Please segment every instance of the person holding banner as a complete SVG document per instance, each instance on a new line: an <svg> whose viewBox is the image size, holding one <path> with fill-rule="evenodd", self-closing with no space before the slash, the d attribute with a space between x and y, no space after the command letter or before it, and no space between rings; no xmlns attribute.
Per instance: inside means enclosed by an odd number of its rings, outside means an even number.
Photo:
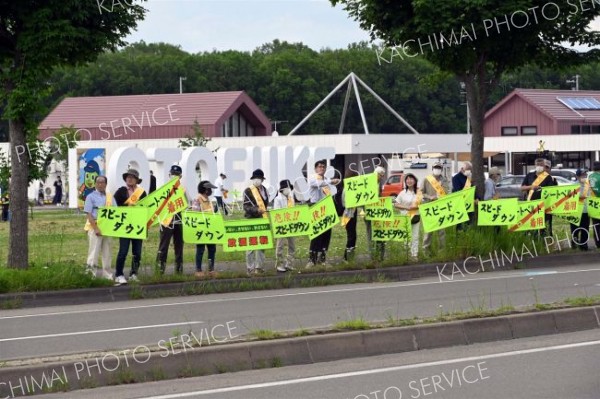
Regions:
<svg viewBox="0 0 600 399"><path fill-rule="evenodd" d="M341 217L341 225L345 228L347 237L344 255L344 261L349 262L354 261L357 236L357 208L348 208L346 205L346 190L342 187L342 202L344 209ZM358 176L358 172L349 168L345 171L344 178L345 179Z"/></svg>
<svg viewBox="0 0 600 399"><path fill-rule="evenodd" d="M472 186L471 180L472 170L472 164L468 161L463 163L463 165L458 173L455 174L452 178L452 192L456 192L468 189ZM469 216L469 221L456 225L457 230L464 230L471 221L473 216L472 212Z"/></svg>
<svg viewBox="0 0 600 399"><path fill-rule="evenodd" d="M592 168L593 172L589 175L588 180L589 185L591 190L590 195L592 197L596 197L600 196L600 162L595 161ZM591 225L594 229L594 237L595 243L597 250L600 250L600 234L598 233L599 229L596 228L600 223L600 219L596 218L591 218Z"/></svg>
<svg viewBox="0 0 600 399"><path fill-rule="evenodd" d="M108 207L113 205L111 194L106 192L107 180L106 176L98 175L95 179L95 190L90 193L86 198L83 210L87 215L87 220L84 229L87 232L89 245L88 247L87 266L89 272L94 276L96 275L96 269L98 265L98 256L101 255L102 267L102 277L108 279L112 279L112 274L110 273L112 256L111 251L112 241L110 237L104 237L101 232L97 224L98 208L103 207Z"/></svg>
<svg viewBox="0 0 600 399"><path fill-rule="evenodd" d="M325 177L326 165L326 160L318 160L314 165L315 174L308 178L309 193L309 205L313 205L329 195L335 195L336 190L335 185L339 184L340 179L336 178L330 179ZM309 258L306 268L308 269L314 266L318 263L326 264L326 254L329 248L331 237L331 229L325 231L321 234L315 237L310 241Z"/></svg>
<svg viewBox="0 0 600 399"><path fill-rule="evenodd" d="M586 199L590 196L592 191L587 178L587 171L577 168L576 175L580 183L580 193L579 198L580 206L582 206L582 211L579 224L570 223L571 235L571 248L578 248L583 251L587 251L588 249L590 219L588 213L587 203Z"/></svg>
<svg viewBox="0 0 600 399"><path fill-rule="evenodd" d="M192 204L192 210L201 212L212 213L214 210L212 203L209 198L212 194L212 190L218 187L205 180L199 183L197 189L198 195ZM201 278L205 277L205 273L202 270L202 261L205 249L208 251L209 276L215 276L214 265L215 267L216 244L196 244L196 251L195 260L196 270L195 275L197 278Z"/></svg>
<svg viewBox="0 0 600 399"><path fill-rule="evenodd" d="M446 195L449 190L449 182L447 178L442 175L443 167L440 162L436 162L432 167L432 174L427 176L424 181L422 191L423 202L426 203L434 201ZM424 234L423 245L423 249L426 250L430 249L433 234L438 233L438 237L440 246L444 246L445 242L445 230L441 229L436 232L426 233Z"/></svg>
<svg viewBox="0 0 600 399"><path fill-rule="evenodd" d="M132 262L129 281L137 281L137 273L140 265L142 252L142 246L143 240L139 239L123 238L119 238L119 249L116 262L115 285L119 285L128 284L124 276L124 266L130 245L132 249ZM134 169L130 169L122 175L126 185L121 187L115 192L114 197L117 206L135 206L137 202L146 196L145 190L139 184L143 181L139 177L139 172Z"/></svg>
<svg viewBox="0 0 600 399"><path fill-rule="evenodd" d="M243 198L244 198L243 206L246 218L268 218L267 209L269 198L267 190L262 184L265 179L264 172L260 169L255 169L252 174L250 186L244 190ZM250 250L246 252L246 265L248 275L264 272L265 250Z"/></svg>
<svg viewBox="0 0 600 399"><path fill-rule="evenodd" d="M166 262L171 238L173 238L175 257L175 272L179 274L183 273L183 229L181 219L181 214L180 212L164 220L160 220L160 239L156 261L159 265L160 274L164 274L166 266ZM172 165L169 174L169 180L176 176L181 180L182 172L182 168L178 165ZM181 185L179 189L186 191Z"/></svg>
<svg viewBox="0 0 600 399"><path fill-rule="evenodd" d="M371 259L377 261L382 261L384 257L385 251L385 241L372 241L372 229L371 220L368 220L365 218L366 229L367 233L367 238ZM380 166L377 166L374 171L377 175L378 191L378 195L381 196L385 179L386 169Z"/></svg>
<svg viewBox="0 0 600 399"><path fill-rule="evenodd" d="M526 192L526 201L535 200L540 200L541 198L542 187L551 186L555 186L558 184L554 178L550 175L551 161L541 158L537 158L535 161L535 171L527 174L522 182L521 191ZM552 236L552 215L546 212L545 217L545 231L538 230L538 234L543 234L543 236Z"/></svg>
<svg viewBox="0 0 600 399"><path fill-rule="evenodd" d="M295 250L295 237L282 237L277 239L276 246L276 262L275 264L277 272L285 272L294 270L293 266ZM279 182L280 187L279 191L274 200L273 209L291 208L295 206L295 202L293 192L293 186L290 181L286 179ZM284 247L287 242L287 255L284 259Z"/></svg>
<svg viewBox="0 0 600 399"><path fill-rule="evenodd" d="M411 217L412 235L410 245L411 258L415 261L418 257L420 223L419 206L423 199L423 194L418 188L418 179L413 173L407 173L404 177L404 188L397 196L393 207L400 209L401 215L407 215Z"/></svg>

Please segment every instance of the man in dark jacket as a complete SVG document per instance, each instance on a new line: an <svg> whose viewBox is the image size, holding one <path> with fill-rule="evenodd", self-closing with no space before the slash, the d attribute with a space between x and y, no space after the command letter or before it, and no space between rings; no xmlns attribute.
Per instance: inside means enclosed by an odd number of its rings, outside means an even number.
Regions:
<svg viewBox="0 0 600 399"><path fill-rule="evenodd" d="M179 274L183 273L183 228L181 218L181 213L178 213L168 220L160 220L160 241L156 260L159 265L159 270L161 274L164 274L170 241L172 237L173 239L175 256L175 272ZM176 176L181 179L182 169L179 165L172 165L169 173L169 177L172 178ZM181 186L177 189L183 190L185 189Z"/></svg>
<svg viewBox="0 0 600 399"><path fill-rule="evenodd" d="M268 218L267 209L269 198L266 188L262 184L265 179L264 172L260 169L256 169L251 176L251 185L245 189L243 195L244 201L243 206L246 218ZM265 254L265 250L251 250L246 252L246 260L247 272L249 275L259 273L264 271Z"/></svg>
<svg viewBox="0 0 600 399"><path fill-rule="evenodd" d="M524 193L526 197L525 200L541 200L541 195L542 187L555 186L558 184L555 178L550 175L551 165L551 161L541 158L535 159L535 171L527 174L522 183L521 189ZM552 215L546 212L545 217L545 229L542 230L538 230L539 234L543 234L543 236L552 236Z"/></svg>

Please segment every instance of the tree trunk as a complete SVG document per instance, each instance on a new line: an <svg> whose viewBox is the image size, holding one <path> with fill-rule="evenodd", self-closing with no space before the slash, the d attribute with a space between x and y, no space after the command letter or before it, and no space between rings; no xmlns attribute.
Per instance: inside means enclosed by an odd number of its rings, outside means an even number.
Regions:
<svg viewBox="0 0 600 399"><path fill-rule="evenodd" d="M28 155L25 128L25 124L22 120L16 119L9 119L9 129L11 161L10 202L11 219L10 224L8 262L8 266L14 268L28 268L28 223L27 214L29 206L27 193L28 185L29 153Z"/></svg>

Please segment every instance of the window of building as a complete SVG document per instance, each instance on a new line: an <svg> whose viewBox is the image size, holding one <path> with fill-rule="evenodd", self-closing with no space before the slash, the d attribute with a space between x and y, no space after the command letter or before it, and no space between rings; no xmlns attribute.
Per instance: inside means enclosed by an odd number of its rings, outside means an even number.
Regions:
<svg viewBox="0 0 600 399"><path fill-rule="evenodd" d="M591 132L594 133L600 133L600 125L592 125L591 128Z"/></svg>
<svg viewBox="0 0 600 399"><path fill-rule="evenodd" d="M521 135L537 135L537 126L522 126L521 129Z"/></svg>
<svg viewBox="0 0 600 399"><path fill-rule="evenodd" d="M578 125L572 125L571 128L571 134L580 134L581 132L580 126Z"/></svg>
<svg viewBox="0 0 600 399"><path fill-rule="evenodd" d="M513 126L514 127L502 127L501 130L501 135L504 136L514 136L518 135L518 128Z"/></svg>
<svg viewBox="0 0 600 399"><path fill-rule="evenodd" d="M237 111L229 117L224 123L221 129L221 133L222 137L237 137L254 136L254 129L251 125L239 111Z"/></svg>
<svg viewBox="0 0 600 399"><path fill-rule="evenodd" d="M591 126L589 125L582 125L581 128L581 133L584 134L590 134L591 132Z"/></svg>

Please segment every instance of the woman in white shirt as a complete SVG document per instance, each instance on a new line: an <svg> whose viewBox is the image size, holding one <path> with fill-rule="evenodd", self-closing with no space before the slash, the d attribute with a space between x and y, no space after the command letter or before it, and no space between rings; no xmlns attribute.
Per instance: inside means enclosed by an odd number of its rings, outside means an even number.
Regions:
<svg viewBox="0 0 600 399"><path fill-rule="evenodd" d="M404 189L397 195L394 207L400 209L400 214L411 216L412 233L411 242L411 258L418 258L420 220L418 206L422 201L422 192L417 188L418 180L415 175L408 173L404 177Z"/></svg>

